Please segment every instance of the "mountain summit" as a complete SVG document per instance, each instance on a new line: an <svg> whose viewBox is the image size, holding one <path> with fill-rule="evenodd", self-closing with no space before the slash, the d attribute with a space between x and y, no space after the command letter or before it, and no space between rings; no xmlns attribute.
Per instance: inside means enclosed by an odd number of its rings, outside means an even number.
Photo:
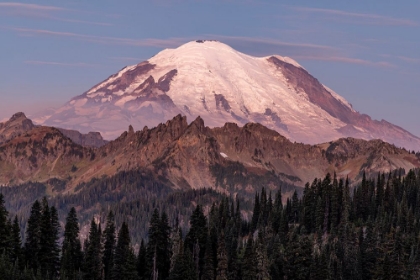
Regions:
<svg viewBox="0 0 420 280"><path fill-rule="evenodd" d="M185 44L175 49L166 49L146 61L123 69L79 96L75 97L41 123L85 132L99 130L106 139L115 138L131 123L137 130L145 126L152 127L178 114L187 115L189 120L201 116L210 127L220 126L227 122L235 122L241 125L250 122L260 123L277 131L291 140L312 144L325 142L344 137L352 137L366 139L380 139L408 149L420 150L420 139L403 129L383 120L379 121L373 120L367 115L358 113L344 98L322 84L293 59L276 55L264 57L254 57L237 51L227 45L217 41L196 40Z"/></svg>

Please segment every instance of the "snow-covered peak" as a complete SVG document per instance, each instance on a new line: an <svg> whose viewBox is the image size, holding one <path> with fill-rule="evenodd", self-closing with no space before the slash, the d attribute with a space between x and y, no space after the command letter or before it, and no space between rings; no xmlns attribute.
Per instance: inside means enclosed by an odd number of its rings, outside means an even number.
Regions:
<svg viewBox="0 0 420 280"><path fill-rule="evenodd" d="M275 55L263 57L256 57L242 53L223 43L216 41L199 40L186 43L174 49L165 49L146 61L126 67L81 95L74 98L48 118L44 123L82 131L100 131L106 139L115 138L131 124L136 129L141 129L145 126L151 127L172 118L175 114L184 114L190 121L201 116L209 127L221 126L228 122L234 122L241 125L250 122L257 122L277 131L291 140L315 144L329 141L345 136L352 136L366 139L377 138L387 140L392 135L378 122L376 123L356 112L348 101L321 83L292 58ZM398 131L400 139L412 137Z"/></svg>

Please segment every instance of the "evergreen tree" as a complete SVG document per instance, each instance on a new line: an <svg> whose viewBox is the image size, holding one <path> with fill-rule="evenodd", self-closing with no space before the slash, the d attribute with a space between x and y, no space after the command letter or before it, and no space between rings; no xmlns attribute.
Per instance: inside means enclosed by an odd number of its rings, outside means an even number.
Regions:
<svg viewBox="0 0 420 280"><path fill-rule="evenodd" d="M255 231L257 227L259 218L260 216L260 201L258 193L256 193L255 196L254 205L253 214L251 222L251 232Z"/></svg>
<svg viewBox="0 0 420 280"><path fill-rule="evenodd" d="M166 279L169 274L171 253L170 246L170 226L169 228L167 217L165 213L162 214L162 218L159 217L159 213L157 209L155 209L152 215L150 223L149 232L149 242L147 248L147 257L148 277L153 279L158 275L157 279Z"/></svg>
<svg viewBox="0 0 420 280"><path fill-rule="evenodd" d="M144 279L146 271L146 248L143 240L142 238L139 251L137 259L137 271L138 275L141 280Z"/></svg>
<svg viewBox="0 0 420 280"><path fill-rule="evenodd" d="M223 232L219 238L219 239L217 251L217 261L216 276L216 280L227 280L228 272L228 262L226 248L224 235Z"/></svg>
<svg viewBox="0 0 420 280"><path fill-rule="evenodd" d="M103 266L102 268L101 241L101 231L100 226L97 226L93 218L92 219L88 238L86 244L85 250L84 267L84 273L85 271L84 279L89 280L99 280L103 278L102 272Z"/></svg>
<svg viewBox="0 0 420 280"><path fill-rule="evenodd" d="M193 258L198 265L199 278L202 273L204 263L203 261L204 257L208 230L207 227L207 220L200 205L197 205L190 219L190 229L185 239L185 247L189 249L193 254ZM194 248L197 247L197 249Z"/></svg>
<svg viewBox="0 0 420 280"><path fill-rule="evenodd" d="M197 273L195 270L195 265L193 261L191 253L187 247L184 251L184 249L182 243L180 253L176 255L174 266L169 275L169 280L196 280L197 278Z"/></svg>
<svg viewBox="0 0 420 280"><path fill-rule="evenodd" d="M27 224L26 231L25 253L27 266L36 274L39 267L39 259L41 239L41 228L42 210L41 205L37 199L32 206Z"/></svg>
<svg viewBox="0 0 420 280"><path fill-rule="evenodd" d="M133 279L137 279L136 259L133 251L131 247L131 244L129 232L127 224L124 221L118 234L118 239L117 244L115 250L115 254L114 265L112 271L112 279L116 280L125 279L129 280Z"/></svg>
<svg viewBox="0 0 420 280"><path fill-rule="evenodd" d="M49 234L50 253L49 264L48 272L51 279L55 279L57 276L60 269L60 253L59 236L61 229L57 210L53 205L50 210L51 214L51 228Z"/></svg>
<svg viewBox="0 0 420 280"><path fill-rule="evenodd" d="M266 246L265 246L263 237L261 233L259 233L258 240L256 246L255 252L256 262L256 279L261 280L269 280L271 279L271 275L269 273L269 267L270 263L268 258Z"/></svg>
<svg viewBox="0 0 420 280"><path fill-rule="evenodd" d="M112 211L110 211L107 217L106 226L103 234L104 242L103 240L104 247L102 259L104 271L104 279L107 280L111 279L111 272L114 262L114 257L116 238L116 230L114 222L114 216Z"/></svg>
<svg viewBox="0 0 420 280"><path fill-rule="evenodd" d="M299 236L295 228L291 233L285 252L284 258L285 274L289 279L303 280L308 279L310 271L312 247L311 241L309 239L306 235Z"/></svg>
<svg viewBox="0 0 420 280"><path fill-rule="evenodd" d="M0 254L8 253L9 248L10 244L9 245L10 237L10 232L11 230L8 225L8 216L9 214L7 210L6 210L4 198L2 193L0 193Z"/></svg>
<svg viewBox="0 0 420 280"><path fill-rule="evenodd" d="M76 211L74 207L72 207L66 219L64 234L64 238L62 246L61 265L60 275L66 279L71 280L80 278L81 262L83 258L79 236L79 228L77 216Z"/></svg>
<svg viewBox="0 0 420 280"><path fill-rule="evenodd" d="M213 252L213 248L210 235L208 235L206 243L206 247L204 259L204 264L203 273L201 277L201 280L214 280L215 276L215 268L213 258L214 254Z"/></svg>
<svg viewBox="0 0 420 280"><path fill-rule="evenodd" d="M39 261L41 270L40 271L40 275L45 278L53 279L57 273L58 252L57 251L58 232L57 225L59 228L57 214L54 208L54 219L52 216L52 212L48 204L46 197L44 197L41 204L42 209L40 229Z"/></svg>
<svg viewBox="0 0 420 280"><path fill-rule="evenodd" d="M24 264L22 248L21 234L18 219L16 215L13 222L12 231L12 239L11 237L12 243L12 251L10 261L14 264L18 263L21 264L18 268L21 269L23 268L23 264Z"/></svg>
<svg viewBox="0 0 420 280"><path fill-rule="evenodd" d="M257 273L256 268L256 258L253 246L253 242L252 238L249 238L247 242L246 248L244 254L242 264L242 279L245 280L252 280L256 279L257 275L255 274Z"/></svg>

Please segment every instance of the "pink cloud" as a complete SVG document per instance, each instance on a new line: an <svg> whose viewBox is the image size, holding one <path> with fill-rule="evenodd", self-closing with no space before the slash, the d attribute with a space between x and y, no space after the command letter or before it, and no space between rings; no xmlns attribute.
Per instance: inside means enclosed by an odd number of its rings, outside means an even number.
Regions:
<svg viewBox="0 0 420 280"><path fill-rule="evenodd" d="M78 34L79 33L64 32L39 29L18 28L12 27L1 27L4 29L12 30L17 32L22 35L39 35L57 37L67 37L90 42L106 44L126 45L137 46L165 47L176 47L185 42L185 38L154 39L150 38L142 39L137 39L125 38L113 37L101 36Z"/></svg>
<svg viewBox="0 0 420 280"><path fill-rule="evenodd" d="M94 67L99 66L99 65L84 63L70 63L56 62L46 61L32 60L28 60L24 62L27 64L40 65L46 65L61 66L80 67Z"/></svg>
<svg viewBox="0 0 420 280"><path fill-rule="evenodd" d="M13 2L2 2L4 3L0 3L0 8L5 8L14 9L25 10L44 11L56 11L65 10L65 9L58 7L52 6L48 6L33 4L29 4Z"/></svg>
<svg viewBox="0 0 420 280"><path fill-rule="evenodd" d="M29 4L13 2L7 2L3 3L0 3L0 13L4 13L9 16L26 17L32 17L53 20L75 23L89 24L107 26L112 26L112 24L103 22L96 22L74 19L59 17L52 15L62 12L80 13L85 13L84 11L80 11L68 9L63 8L55 6L49 6L33 4Z"/></svg>
<svg viewBox="0 0 420 280"><path fill-rule="evenodd" d="M417 22L412 20L406 19L397 18L374 14L360 13L348 12L340 10L303 7L289 7L292 9L302 12L316 14L329 15L333 17L333 19L341 21L350 20L348 19L354 20L354 23L364 24L381 25L406 26L417 26L420 24Z"/></svg>
<svg viewBox="0 0 420 280"><path fill-rule="evenodd" d="M276 46L300 47L307 48L330 50L334 49L335 48L329 46L323 45L314 44L306 43L299 43L287 42L273 39L249 37L233 36L215 35L209 34L211 35L205 35L213 38L224 41L241 42L255 43L266 44Z"/></svg>
<svg viewBox="0 0 420 280"><path fill-rule="evenodd" d="M293 57L294 59L309 60L327 61L336 62L346 63L350 64L354 64L370 66L386 68L392 68L397 67L389 62L381 61L376 62L357 58L354 58L342 56L307 56L303 55L301 56L297 56Z"/></svg>

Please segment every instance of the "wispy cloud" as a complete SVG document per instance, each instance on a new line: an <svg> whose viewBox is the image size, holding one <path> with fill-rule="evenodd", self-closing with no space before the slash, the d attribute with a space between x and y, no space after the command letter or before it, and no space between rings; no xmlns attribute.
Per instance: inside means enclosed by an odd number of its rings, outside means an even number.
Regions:
<svg viewBox="0 0 420 280"><path fill-rule="evenodd" d="M99 22L67 18L61 17L56 14L65 12L69 13L76 14L86 13L84 11L80 11L54 6L49 6L34 4L29 4L14 2L6 2L4 3L0 3L0 13L2 13L10 16L25 17L32 17L65 22L96 25L107 26L111 26L111 23Z"/></svg>
<svg viewBox="0 0 420 280"><path fill-rule="evenodd" d="M412 64L420 64L420 58L416 58L399 55L383 54L379 54L380 57L383 57L389 59L396 59L400 61L406 62Z"/></svg>
<svg viewBox="0 0 420 280"><path fill-rule="evenodd" d="M39 65L45 65L60 66L79 67L97 67L100 65L85 63L78 62L76 63L70 63L56 62L48 61L32 60L28 60L23 62L26 64Z"/></svg>
<svg viewBox="0 0 420 280"><path fill-rule="evenodd" d="M303 55L299 56L295 56L292 58L299 60L308 60L327 61L345 63L351 64L355 64L369 66L385 68L393 68L397 67L393 64L385 61L371 61L358 58L347 57L343 56L310 56Z"/></svg>
<svg viewBox="0 0 420 280"><path fill-rule="evenodd" d="M209 34L211 35L205 35L218 40L236 42L244 42L251 43L264 44L278 46L284 46L299 47L310 48L330 50L335 48L329 46L306 43L299 43L287 42L273 39L249 37L233 36L215 35Z"/></svg>
<svg viewBox="0 0 420 280"><path fill-rule="evenodd" d="M402 60L406 62L417 64L420 64L420 60L419 58L415 58L403 56L396 56L401 60Z"/></svg>
<svg viewBox="0 0 420 280"><path fill-rule="evenodd" d="M72 38L74 39L96 43L122 45L139 46L162 47L164 48L169 47L176 47L181 44L187 42L185 38L154 39L153 38L139 39L112 37L102 36L88 35L69 32L54 31L50 30L38 29L18 28L14 27L1 27L1 28L9 30L15 31L22 35L28 35L32 36L37 35L41 36L62 37Z"/></svg>
<svg viewBox="0 0 420 280"><path fill-rule="evenodd" d="M92 25L107 26L113 26L113 24L109 23L101 22L97 22L81 20L73 19L63 18L48 16L46 18L48 19L60 21L73 23L88 24Z"/></svg>
<svg viewBox="0 0 420 280"><path fill-rule="evenodd" d="M124 61L130 61L141 62L147 59L143 58L129 57L111 57L109 58L113 60Z"/></svg>
<svg viewBox="0 0 420 280"><path fill-rule="evenodd" d="M292 9L301 12L309 13L314 14L319 14L323 16L323 19L332 19L342 21L347 21L351 20L353 23L364 24L380 25L397 26L417 26L420 24L417 22L412 20L392 17L375 14L361 13L349 12L340 10L328 9L315 8L305 7L289 7ZM330 18L324 17L326 16L330 16Z"/></svg>
<svg viewBox="0 0 420 280"><path fill-rule="evenodd" d="M2 2L4 3L0 3L0 9L6 9L4 8L13 9L25 10L44 11L57 11L64 10L66 9L54 6L49 6L33 4L20 3L16 2Z"/></svg>
<svg viewBox="0 0 420 280"><path fill-rule="evenodd" d="M209 34L202 36L207 39L212 39L219 40L230 45L236 49L245 53L257 56L264 56L276 54L280 54L284 56L306 55L311 54L311 55L334 54L339 55L340 50L331 46L307 43L295 42L290 42L267 38L244 37L240 36L230 36Z"/></svg>
<svg viewBox="0 0 420 280"><path fill-rule="evenodd" d="M217 35L213 34L201 35L201 38L218 40L233 46L241 51L247 52L245 53L267 55L278 54L290 56L298 60L310 60L327 61L361 65L385 68L393 68L397 66L385 61L371 61L363 59L350 57L343 55L341 50L330 46L306 43L285 42L285 41L263 38ZM149 38L139 39L99 36L47 30L9 27L3 27L3 29L13 30L23 35L61 37L65 37L94 43L105 44L167 48L177 47L185 42L200 38L175 38L161 39ZM51 62L36 61L26 61L26 63L35 64L44 64L68 66L93 66L91 65ZM132 61L139 62L145 59L130 57L112 57L111 59L123 61ZM403 58L408 60L410 58Z"/></svg>

